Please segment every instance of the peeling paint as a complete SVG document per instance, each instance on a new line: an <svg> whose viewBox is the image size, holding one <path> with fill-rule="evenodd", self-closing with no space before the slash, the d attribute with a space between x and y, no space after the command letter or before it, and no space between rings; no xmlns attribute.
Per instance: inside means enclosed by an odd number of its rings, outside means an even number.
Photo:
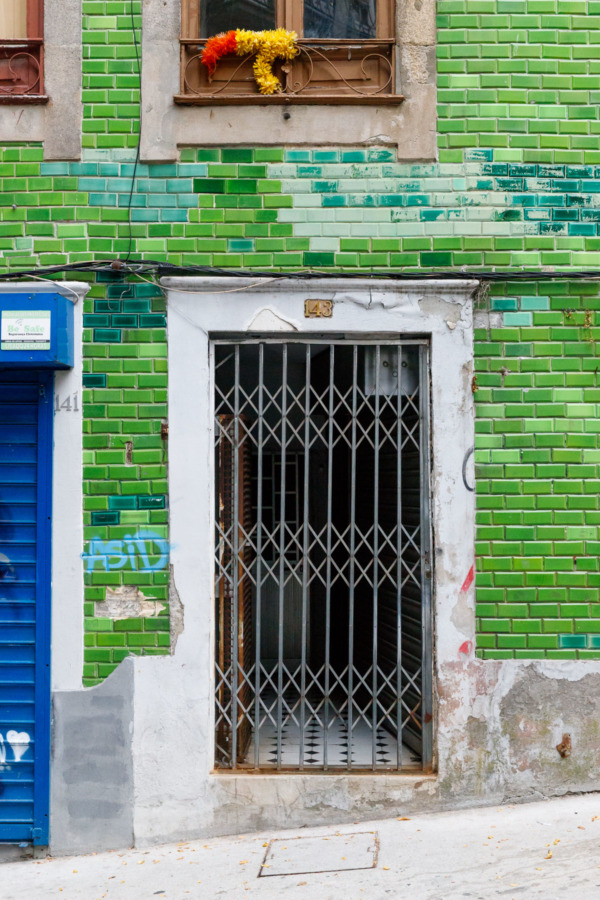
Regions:
<svg viewBox="0 0 600 900"><path fill-rule="evenodd" d="M174 566L170 565L169 595L170 633L171 635L171 653L175 652L178 640L184 629L184 608L175 584Z"/></svg>
<svg viewBox="0 0 600 900"><path fill-rule="evenodd" d="M449 325L455 326L461 318L463 305L459 302L453 302L437 296L426 296L418 300L419 309L426 315L438 316L442 319Z"/></svg>
<svg viewBox="0 0 600 900"><path fill-rule="evenodd" d="M136 586L130 585L123 585L116 588L106 587L106 597L104 601L95 603L95 616L119 620L133 618L147 618L160 616L165 609L164 603L146 595Z"/></svg>

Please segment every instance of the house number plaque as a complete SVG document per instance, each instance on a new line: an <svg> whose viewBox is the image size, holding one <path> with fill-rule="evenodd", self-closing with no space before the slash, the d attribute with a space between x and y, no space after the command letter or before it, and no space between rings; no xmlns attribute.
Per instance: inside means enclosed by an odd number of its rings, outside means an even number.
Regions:
<svg viewBox="0 0 600 900"><path fill-rule="evenodd" d="M331 318L333 311L333 301L329 300L315 299L309 299L305 301L305 311L304 313L306 318L321 318L319 317Z"/></svg>

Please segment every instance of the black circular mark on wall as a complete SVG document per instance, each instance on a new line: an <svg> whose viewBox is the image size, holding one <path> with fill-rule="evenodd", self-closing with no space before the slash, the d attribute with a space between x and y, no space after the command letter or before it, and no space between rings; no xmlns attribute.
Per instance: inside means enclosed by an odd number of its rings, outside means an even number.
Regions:
<svg viewBox="0 0 600 900"><path fill-rule="evenodd" d="M474 493L475 487L470 485L467 480L467 466L470 458L474 453L474 447L472 447L467 450L463 459L462 470L462 476L464 485L467 490Z"/></svg>

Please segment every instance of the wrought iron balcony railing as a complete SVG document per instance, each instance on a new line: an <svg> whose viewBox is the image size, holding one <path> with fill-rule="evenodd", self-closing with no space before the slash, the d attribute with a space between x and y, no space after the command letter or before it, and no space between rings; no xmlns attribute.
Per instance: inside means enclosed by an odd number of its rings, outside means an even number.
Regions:
<svg viewBox="0 0 600 900"><path fill-rule="evenodd" d="M12 40L0 40L0 101L27 102L39 102L47 99L44 94L43 73L43 38L27 38Z"/></svg>
<svg viewBox="0 0 600 900"><path fill-rule="evenodd" d="M299 40L299 55L290 62L276 62L273 68L281 83L281 90L275 94L266 96L259 93L252 70L253 57L225 57L220 62L212 79L200 59L205 42L181 38L181 65L180 92L175 98L176 103L187 104L285 103L294 101L302 103L400 103L404 98L394 92L395 82L394 42L389 40L367 40L358 42L350 40Z"/></svg>

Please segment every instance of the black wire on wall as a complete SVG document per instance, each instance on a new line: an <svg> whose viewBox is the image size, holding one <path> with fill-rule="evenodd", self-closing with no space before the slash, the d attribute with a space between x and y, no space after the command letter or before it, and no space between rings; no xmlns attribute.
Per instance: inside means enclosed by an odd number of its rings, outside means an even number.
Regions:
<svg viewBox="0 0 600 900"><path fill-rule="evenodd" d="M180 266L162 261L147 259L130 261L128 255L124 260L112 259L66 264L44 267L34 267L17 271L0 273L0 281L10 281L30 277L50 277L62 274L82 272L110 275L116 277L141 275L158 277L167 276L187 275L240 278L299 279L372 279L376 281L381 279L394 280L460 280L501 281L600 280L600 270L534 271L439 270L424 272L402 272L391 270L364 271L324 270L301 270L293 271L230 269L206 266Z"/></svg>
<svg viewBox="0 0 600 900"><path fill-rule="evenodd" d="M142 104L141 99L142 77L141 73L142 69L137 33L135 25L134 8L134 0L130 0L129 6L132 32L138 73L140 98L139 107L139 123L134 167L131 180L131 186L128 201L128 250L125 258L125 262L129 261L131 255L133 243L132 218L132 203L136 182L137 174L140 158L142 123Z"/></svg>

